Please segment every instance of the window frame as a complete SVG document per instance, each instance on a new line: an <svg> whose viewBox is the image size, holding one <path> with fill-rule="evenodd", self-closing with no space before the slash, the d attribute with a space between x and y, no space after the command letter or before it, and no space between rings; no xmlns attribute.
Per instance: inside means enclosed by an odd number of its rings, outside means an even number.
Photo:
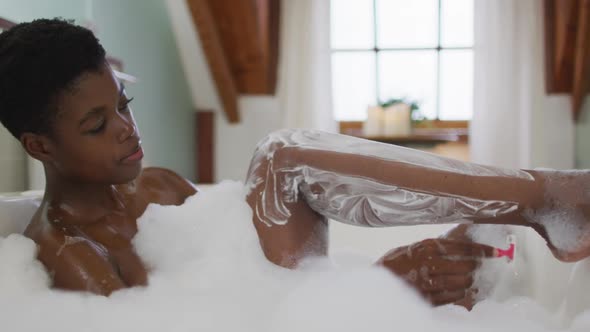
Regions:
<svg viewBox="0 0 590 332"><path fill-rule="evenodd" d="M441 95L440 93L441 79L441 52L448 50L474 50L473 44L470 46L457 46L443 47L441 42L442 14L442 0L437 0L437 29L436 46L432 47L379 47L378 44L377 0L372 0L373 28L373 48L333 48L330 44L330 56L336 53L361 52L366 53L371 52L375 60L375 102L378 103L385 101L380 98L380 68L379 53L384 52L411 51L436 51L436 97L435 104L436 118L426 120L415 126L418 128L438 128L447 130L455 128L458 129L464 129L468 128L470 120L439 120ZM357 121L339 120L341 133L360 131L363 121Z"/></svg>

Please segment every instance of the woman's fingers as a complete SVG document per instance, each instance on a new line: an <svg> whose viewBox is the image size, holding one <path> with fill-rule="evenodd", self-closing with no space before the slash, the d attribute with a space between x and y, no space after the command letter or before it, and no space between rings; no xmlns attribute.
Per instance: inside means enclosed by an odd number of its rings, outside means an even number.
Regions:
<svg viewBox="0 0 590 332"><path fill-rule="evenodd" d="M425 262L422 268L421 267L422 271L427 270L428 275L432 276L447 275L467 275L472 273L481 265L481 261L478 259L474 259L452 260L445 258L438 258L433 260L430 262Z"/></svg>
<svg viewBox="0 0 590 332"><path fill-rule="evenodd" d="M427 298L434 306L438 306L457 302L465 298L467 291L464 289L460 290L452 291L443 291L436 293L428 293Z"/></svg>
<svg viewBox="0 0 590 332"><path fill-rule="evenodd" d="M462 306L466 308L467 310L471 310L472 309L476 302L476 296L479 290L471 288L466 291L465 297L457 301L453 302L456 305Z"/></svg>
<svg viewBox="0 0 590 332"><path fill-rule="evenodd" d="M490 246L478 243L465 241L460 241L444 239L437 239L439 253L444 256L460 258L475 258L494 257L496 253L496 249Z"/></svg>
<svg viewBox="0 0 590 332"><path fill-rule="evenodd" d="M497 256L497 250L493 247L486 245L477 243L469 242L463 243L455 243L447 255L450 259L454 256L461 258L461 257L470 258L489 258Z"/></svg>
<svg viewBox="0 0 590 332"><path fill-rule="evenodd" d="M453 291L464 290L468 289L472 286L473 282L473 277L470 275L460 275L453 275L433 276L421 282L421 289L425 292L429 293L433 293L445 291Z"/></svg>
<svg viewBox="0 0 590 332"><path fill-rule="evenodd" d="M490 246L473 242L444 239L429 239L418 242L410 246L409 249L413 255L422 256L428 259L429 257L440 256L457 260L478 258L493 257L496 255L496 249Z"/></svg>
<svg viewBox="0 0 590 332"><path fill-rule="evenodd" d="M472 309L476 301L475 299L478 291L477 289L466 287L467 288L451 289L447 289L439 291L435 291L428 293L424 293L423 296L430 302L435 306L437 306L454 303L453 304L462 306L469 310Z"/></svg>

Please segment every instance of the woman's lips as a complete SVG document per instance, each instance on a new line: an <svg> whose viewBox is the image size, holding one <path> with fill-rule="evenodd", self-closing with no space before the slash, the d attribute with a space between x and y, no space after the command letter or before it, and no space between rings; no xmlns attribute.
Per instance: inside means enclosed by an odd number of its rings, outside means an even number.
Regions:
<svg viewBox="0 0 590 332"><path fill-rule="evenodd" d="M140 146L135 152L130 155L126 157L121 161L124 163L133 163L138 161L142 159L144 155L143 150Z"/></svg>

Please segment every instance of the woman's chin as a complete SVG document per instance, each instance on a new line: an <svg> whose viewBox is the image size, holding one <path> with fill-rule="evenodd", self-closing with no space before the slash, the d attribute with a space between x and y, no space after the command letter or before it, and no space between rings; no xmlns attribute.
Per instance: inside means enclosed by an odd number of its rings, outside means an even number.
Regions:
<svg viewBox="0 0 590 332"><path fill-rule="evenodd" d="M142 170L142 165L140 160L139 162L133 165L126 165L125 169L121 170L122 171L117 174L116 184L121 184L130 182L136 179L140 175Z"/></svg>

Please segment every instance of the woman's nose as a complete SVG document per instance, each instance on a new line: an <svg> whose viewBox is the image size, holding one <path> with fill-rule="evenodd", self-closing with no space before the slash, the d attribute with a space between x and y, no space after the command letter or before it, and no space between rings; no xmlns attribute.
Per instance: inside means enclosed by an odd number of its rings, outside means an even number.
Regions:
<svg viewBox="0 0 590 332"><path fill-rule="evenodd" d="M119 116L118 118L118 122L120 123L118 135L117 137L119 142L123 142L135 134L135 125L133 121L123 116Z"/></svg>

